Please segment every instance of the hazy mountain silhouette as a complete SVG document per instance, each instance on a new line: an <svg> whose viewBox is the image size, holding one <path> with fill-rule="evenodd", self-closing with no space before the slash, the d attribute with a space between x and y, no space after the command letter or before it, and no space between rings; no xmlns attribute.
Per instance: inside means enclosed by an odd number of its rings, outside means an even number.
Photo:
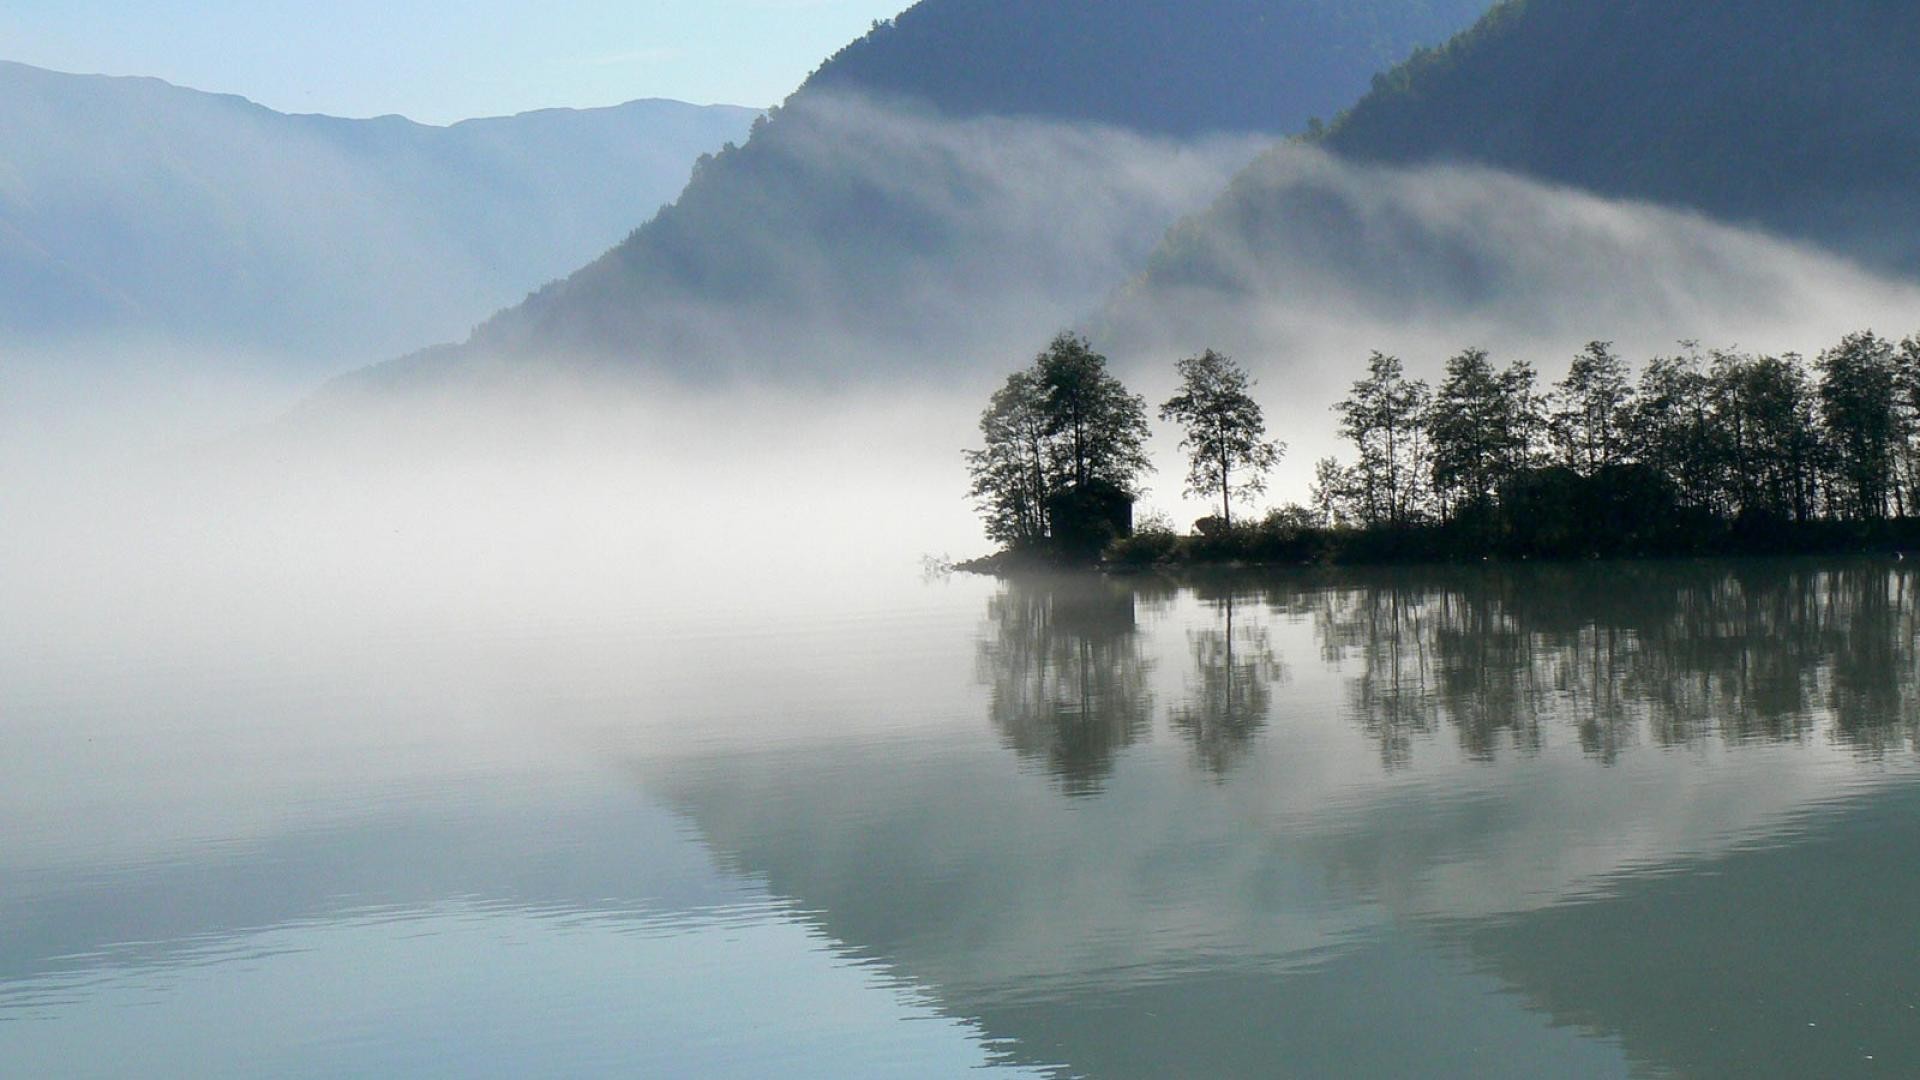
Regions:
<svg viewBox="0 0 1920 1080"><path fill-rule="evenodd" d="M1679 339L1773 341L1772 348L1824 348L1849 320L1906 334L1906 299L1890 293L1920 270L1920 190L1911 181L1920 146L1920 7L1877 0L1706 0L1685 4L1588 0L1508 0L1462 36L1391 71L1317 140L1271 148L1208 209L1179 223L1099 319L1103 343L1119 351L1219 346L1259 357L1364 356L1368 346L1422 351L1612 337L1659 349ZM1341 335L1341 327L1362 328L1370 346Z"/></svg>
<svg viewBox="0 0 1920 1080"><path fill-rule="evenodd" d="M1697 209L1735 224L1755 224L1880 263L1920 269L1920 189L1913 183L1920 143L1920 6L1895 0L1703 0L1682 4L1632 0L1507 0L1470 31L1390 72L1330 130L1325 145L1351 159L1389 162L1464 161L1488 165L1593 191Z"/></svg>
<svg viewBox="0 0 1920 1080"><path fill-rule="evenodd" d="M600 252L681 190L695 157L745 133L756 111L645 100L607 109L546 111L433 128L396 117L362 120L280 114L237 97L207 94L148 79L69 75L0 62L0 346L61 348L82 339L99 344L161 342L337 363L368 360L464 331L492 310Z"/></svg>
<svg viewBox="0 0 1920 1080"><path fill-rule="evenodd" d="M1421 43L1442 40L1484 10L1486 0L1073 0L1044 4L998 0L925 0L831 58L744 146L703 163L682 198L600 260L484 325L463 349L435 349L377 372L369 383L407 382L487 361L586 359L705 377L741 370L866 370L890 357L898 365L936 339L946 355L996 351L1083 311L1139 262L1169 223L1212 196L1252 147L1193 149L1193 136L1293 133L1361 94L1373 74ZM1018 309L982 320L988 302L1012 301ZM1221 173L1222 154L1242 155Z"/></svg>
<svg viewBox="0 0 1920 1080"><path fill-rule="evenodd" d="M1731 225L1755 226L1885 268L1920 270L1920 190L1912 182L1920 151L1920 66L1910 61L1920 44L1920 7L1886 0L1714 0L1685 4L1583 0L1507 0L1465 34L1378 77L1373 91L1338 119L1319 144L1349 162L1406 165L1481 165L1590 192L1698 211ZM1306 192L1282 148L1248 171L1207 215L1186 225L1155 258L1152 276L1166 283L1216 276L1220 268L1205 238L1210 233L1327 233L1307 218L1350 224L1362 215L1323 192Z"/></svg>
<svg viewBox="0 0 1920 1080"><path fill-rule="evenodd" d="M808 88L908 97L954 115L1001 114L1089 120L1141 130L1185 135L1213 131L1293 132L1315 116L1330 117L1358 97L1372 74L1400 61L1415 47L1438 43L1488 9L1487 0L1214 0L1185 4L1105 0L926 0L837 53L809 81Z"/></svg>

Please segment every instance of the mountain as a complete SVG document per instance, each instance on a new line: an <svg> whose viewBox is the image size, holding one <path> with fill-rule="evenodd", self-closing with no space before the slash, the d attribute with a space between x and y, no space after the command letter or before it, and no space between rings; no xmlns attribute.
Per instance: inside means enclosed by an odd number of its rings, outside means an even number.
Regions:
<svg viewBox="0 0 1920 1080"><path fill-rule="evenodd" d="M280 356L331 367L371 359L463 332L481 317L600 252L680 190L697 155L744 136L756 111L649 100L593 111L552 110L433 128L393 116L363 121L278 113L240 98L202 93L150 79L70 75L0 62L0 314L0 347L57 349L77 343L157 343Z"/></svg>
<svg viewBox="0 0 1920 1080"><path fill-rule="evenodd" d="M1487 9L1487 0L1220 0L1191 4L1066 0L1038 4L1025 0L936 1L917 4L835 55L810 79L809 88L915 99L951 115L1002 114L1086 120L1179 136L1214 131L1292 132L1316 116L1333 116L1366 88L1366 79L1423 45L1442 41Z"/></svg>
<svg viewBox="0 0 1920 1080"><path fill-rule="evenodd" d="M1754 224L1908 270L1920 269L1920 198L1912 182L1920 145L1920 7L1898 0L1699 0L1681 5L1640 0L1508 0L1470 31L1438 51L1423 53L1389 75L1330 131L1326 145L1351 159L1387 162L1469 160L1602 193L1689 207L1731 222Z"/></svg>
<svg viewBox="0 0 1920 1080"><path fill-rule="evenodd" d="M1920 270L1920 190L1911 183L1920 145L1920 7L1887 0L1507 0L1467 32L1387 73L1319 138L1270 149L1207 210L1178 224L1100 320L1102 340L1117 351L1219 346L1307 370L1334 366L1339 375L1315 390L1327 401L1350 369L1331 362L1380 347L1434 360L1469 344L1526 347L1550 371L1580 342L1607 337L1641 350L1670 348L1679 339L1813 352L1866 325L1901 335L1913 332L1914 272Z"/></svg>
<svg viewBox="0 0 1920 1080"><path fill-rule="evenodd" d="M1438 51L1421 54L1389 75L1336 125L1325 142L1352 159L1402 163L1441 160L1473 161L1601 193L1693 208L1730 222L1757 225L1885 264L1920 270L1920 191L1913 182L1920 141L1920 6L1895 0L1699 0L1684 4L1631 0L1508 0L1472 30Z"/></svg>
<svg viewBox="0 0 1920 1080"><path fill-rule="evenodd" d="M1328 133L1324 145L1351 160L1405 164L1442 161L1478 163L1598 193L1691 208L1731 223L1756 225L1886 265L1920 270L1920 190L1912 184L1920 143L1920 7L1897 0L1703 0L1682 4L1635 0L1507 0L1469 31L1438 50L1423 52L1382 78Z"/></svg>
<svg viewBox="0 0 1920 1080"><path fill-rule="evenodd" d="M1485 0L1060 0L924 0L830 59L740 147L702 163L683 196L606 256L481 327L465 347L435 349L372 374L375 383L441 376L469 364L567 358L709 378L748 372L842 373L1020 349L1092 304L1147 253L1173 219L1203 203L1273 135L1297 130L1360 93L1373 73L1423 42L1439 41L1483 11Z"/></svg>

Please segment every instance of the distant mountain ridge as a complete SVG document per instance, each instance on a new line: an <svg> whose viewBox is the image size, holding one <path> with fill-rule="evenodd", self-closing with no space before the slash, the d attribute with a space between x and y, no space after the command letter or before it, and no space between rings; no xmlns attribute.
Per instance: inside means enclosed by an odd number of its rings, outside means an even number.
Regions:
<svg viewBox="0 0 1920 1080"><path fill-rule="evenodd" d="M548 363L578 358L699 378L778 368L808 372L849 362L842 343L850 331L872 355L912 356L933 335L915 328L962 326L945 344L962 355L1024 338L1093 304L1112 282L1075 279L1084 270L1060 221L1036 220L1023 232L980 218L982 205L1012 207L1019 188L1046 189L1060 211L1114 202L1125 214L1128 260L1141 256L1173 218L1145 220L1146 203L1176 215L1217 192L1163 143L1157 152L1139 141L1239 132L1272 137L1297 131L1361 93L1374 73L1420 44L1440 41L1484 11L1486 0L1109 0L924 0L832 57L742 146L704 163L682 198L601 259L488 322L465 347L434 349L374 373L373 384L448 376L466 362ZM966 334L983 321L968 306L965 289L978 283L1033 302L986 337ZM1103 151L1093 131L1113 133L1184 178L1183 195L1171 199L1164 182ZM1033 287L1015 274L1046 264L1067 269ZM999 140L1016 147L1005 171L992 168ZM1058 168L1049 167L1038 143L1051 139L1061 146ZM811 339L815 356L795 346Z"/></svg>
<svg viewBox="0 0 1920 1080"><path fill-rule="evenodd" d="M951 115L1029 115L1114 124L1140 131L1186 136L1214 131L1292 133L1313 117L1330 117L1361 94L1370 76L1404 59L1416 47L1441 43L1487 9L1488 0L1206 0L1200 3L1118 3L1113 0L933 0L917 4L832 56L809 80L807 89L907 97Z"/></svg>
<svg viewBox="0 0 1920 1080"><path fill-rule="evenodd" d="M0 346L56 349L77 341L164 341L212 350L285 356L327 367L367 360L463 332L490 312L605 249L681 190L697 156L744 136L758 110L649 100L594 110L551 110L432 128L397 117L357 120L282 114L239 98L179 88L155 79L70 75L0 63Z"/></svg>

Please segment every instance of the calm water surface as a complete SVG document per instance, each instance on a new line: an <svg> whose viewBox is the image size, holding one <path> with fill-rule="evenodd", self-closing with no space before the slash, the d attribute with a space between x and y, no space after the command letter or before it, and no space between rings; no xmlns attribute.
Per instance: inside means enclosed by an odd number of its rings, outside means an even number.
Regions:
<svg viewBox="0 0 1920 1080"><path fill-rule="evenodd" d="M442 1075L823 1076L1912 1076L1920 1073L1920 576L1893 562L1754 562L1224 576L1187 581L900 579L850 593L712 584L711 603L667 612L643 593L444 626L262 626L210 641L149 633L143 647L16 635L0 673L0 1072L9 1076Z"/></svg>

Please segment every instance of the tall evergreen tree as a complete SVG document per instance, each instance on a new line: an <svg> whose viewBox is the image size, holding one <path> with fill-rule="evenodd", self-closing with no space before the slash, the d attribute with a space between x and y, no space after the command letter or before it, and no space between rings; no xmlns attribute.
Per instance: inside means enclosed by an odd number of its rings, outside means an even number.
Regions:
<svg viewBox="0 0 1920 1080"><path fill-rule="evenodd" d="M1231 527L1231 503L1236 497L1245 501L1265 488L1265 476L1285 450L1284 444L1266 439L1264 414L1249 392L1253 383L1245 370L1231 359L1208 348L1202 355L1179 360L1180 390L1160 408L1160 419L1180 423L1185 434L1180 447L1189 455L1188 493L1198 496L1219 496L1223 524Z"/></svg>

